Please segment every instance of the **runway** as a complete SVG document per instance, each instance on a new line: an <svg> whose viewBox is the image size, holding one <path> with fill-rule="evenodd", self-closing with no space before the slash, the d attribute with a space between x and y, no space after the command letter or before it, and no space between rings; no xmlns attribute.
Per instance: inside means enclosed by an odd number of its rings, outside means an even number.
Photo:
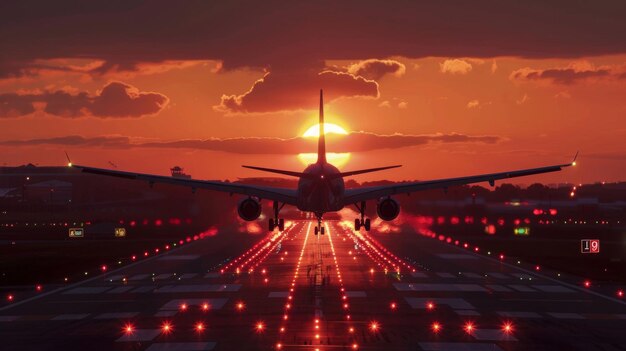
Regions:
<svg viewBox="0 0 626 351"><path fill-rule="evenodd" d="M623 301L603 297L539 272L531 272L508 261L450 243L414 233L402 233L403 241L393 245L391 236L381 240L378 234L353 231L350 226L338 221L326 221L326 235L314 235L314 223L300 220L288 222L285 231L265 235L251 248L240 247L235 241L224 247L214 248L212 238L205 238L90 279L0 309L0 335L4 350L295 350L447 350L455 351L514 350L626 350L626 307Z"/></svg>

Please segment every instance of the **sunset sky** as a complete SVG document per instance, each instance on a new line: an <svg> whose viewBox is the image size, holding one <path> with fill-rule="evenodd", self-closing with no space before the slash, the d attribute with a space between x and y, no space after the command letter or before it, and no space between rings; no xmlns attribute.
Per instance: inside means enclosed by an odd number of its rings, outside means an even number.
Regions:
<svg viewBox="0 0 626 351"><path fill-rule="evenodd" d="M0 165L63 165L66 149L75 163L108 168L166 174L171 166L180 165L197 179L232 179L267 175L240 167L242 163L301 171L304 166L300 153L315 152L315 139L301 137L316 122L319 88L325 91L327 121L345 129L349 134L329 136L327 151L345 154L343 170L401 164L401 169L358 176L356 180L419 180L475 174L568 162L580 149L579 166L563 172L521 179L517 182L571 183L626 180L626 3L622 1L587 1L515 2L493 1L310 2L286 1L240 2L188 1L184 2L84 1L39 2L17 1L0 4Z"/></svg>

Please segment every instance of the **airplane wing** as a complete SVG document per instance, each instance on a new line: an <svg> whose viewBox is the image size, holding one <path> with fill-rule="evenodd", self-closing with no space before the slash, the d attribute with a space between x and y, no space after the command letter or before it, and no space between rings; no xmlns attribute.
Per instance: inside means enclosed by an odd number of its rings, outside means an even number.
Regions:
<svg viewBox="0 0 626 351"><path fill-rule="evenodd" d="M366 187L345 190L344 205L354 204L359 202L388 196L396 194L405 194L432 189L444 189L449 187L488 181L492 186L497 180L524 176L559 171L566 167L576 165L576 155L571 163L528 169L516 170L512 171L469 176L463 177L403 183L390 185Z"/></svg>
<svg viewBox="0 0 626 351"><path fill-rule="evenodd" d="M122 171L113 170L70 164L69 167L78 169L85 173L97 174L121 178L144 181L151 185L158 183L170 184L189 187L194 191L197 189L205 189L223 192L252 196L262 199L273 200L292 205L296 205L296 190L292 189L241 184L216 181L177 178L166 176L155 175Z"/></svg>

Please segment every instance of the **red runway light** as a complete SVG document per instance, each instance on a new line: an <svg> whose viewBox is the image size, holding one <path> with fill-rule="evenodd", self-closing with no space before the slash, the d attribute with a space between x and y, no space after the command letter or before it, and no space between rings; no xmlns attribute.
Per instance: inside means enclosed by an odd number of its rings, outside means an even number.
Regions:
<svg viewBox="0 0 626 351"><path fill-rule="evenodd" d="M161 328L163 333L165 334L169 334L172 330L172 325L168 322L164 322Z"/></svg>
<svg viewBox="0 0 626 351"><path fill-rule="evenodd" d="M502 254L499 255L500 260L503 260L504 259L504 255Z"/></svg>
<svg viewBox="0 0 626 351"><path fill-rule="evenodd" d="M467 322L464 326L464 330L469 334L471 334L475 329L474 324L471 322Z"/></svg>
<svg viewBox="0 0 626 351"><path fill-rule="evenodd" d="M107 266L106 265L102 265L101 268L101 269L104 273L107 269Z"/></svg>
<svg viewBox="0 0 626 351"><path fill-rule="evenodd" d="M538 264L535 268L536 271L539 271L540 270L540 266Z"/></svg>
<svg viewBox="0 0 626 351"><path fill-rule="evenodd" d="M503 332L508 334L512 332L513 330L513 326L511 322L505 322L502 327Z"/></svg>
<svg viewBox="0 0 626 351"><path fill-rule="evenodd" d="M245 308L245 304L242 302L238 302L236 305L236 309L239 311L241 311Z"/></svg>
<svg viewBox="0 0 626 351"><path fill-rule="evenodd" d="M201 307L203 311L208 311L210 307L208 303L203 303Z"/></svg>
<svg viewBox="0 0 626 351"><path fill-rule="evenodd" d="M349 333L354 333L355 329L352 327L351 327L348 329Z"/></svg>
<svg viewBox="0 0 626 351"><path fill-rule="evenodd" d="M188 309L188 305L186 303L182 303L180 306L180 310L182 311L186 311Z"/></svg>
<svg viewBox="0 0 626 351"><path fill-rule="evenodd" d="M586 288L589 288L591 284L592 283L588 280L585 280L587 281L583 281L585 282L583 283Z"/></svg>
<svg viewBox="0 0 626 351"><path fill-rule="evenodd" d="M10 302L14 300L14 296L12 294L8 294L10 295L7 295L7 300Z"/></svg>
<svg viewBox="0 0 626 351"><path fill-rule="evenodd" d="M198 322L195 326L195 330L198 332L203 332L205 330L205 326L202 322Z"/></svg>
<svg viewBox="0 0 626 351"><path fill-rule="evenodd" d="M622 296L623 298L624 294L623 290L618 290L616 294L617 294L617 296L621 298Z"/></svg>
<svg viewBox="0 0 626 351"><path fill-rule="evenodd" d="M132 334L134 331L134 326L130 323L125 324L125 325L123 329L126 334Z"/></svg>
<svg viewBox="0 0 626 351"><path fill-rule="evenodd" d="M263 332L265 328L265 326L263 322L258 322L255 327L256 331L259 332Z"/></svg>
<svg viewBox="0 0 626 351"><path fill-rule="evenodd" d="M374 332L378 331L380 327L380 325L376 322L371 322L370 325L370 330Z"/></svg>
<svg viewBox="0 0 626 351"><path fill-rule="evenodd" d="M358 344L354 343L352 345L352 349L354 350L358 349Z"/></svg>
<svg viewBox="0 0 626 351"><path fill-rule="evenodd" d="M433 310L435 308L435 304L432 302L427 302L426 306L428 310Z"/></svg>
<svg viewBox="0 0 626 351"><path fill-rule="evenodd" d="M281 343L277 343L276 346L277 349L281 349L282 348L282 344Z"/></svg>
<svg viewBox="0 0 626 351"><path fill-rule="evenodd" d="M395 310L397 307L396 303L394 302L393 301L390 305L390 308L393 310Z"/></svg>
<svg viewBox="0 0 626 351"><path fill-rule="evenodd" d="M36 291L42 291L42 285L36 285Z"/></svg>
<svg viewBox="0 0 626 351"><path fill-rule="evenodd" d="M431 328L434 333L438 333L441 329L441 327L442 329L441 324L437 323L439 322L434 322L431 327Z"/></svg>

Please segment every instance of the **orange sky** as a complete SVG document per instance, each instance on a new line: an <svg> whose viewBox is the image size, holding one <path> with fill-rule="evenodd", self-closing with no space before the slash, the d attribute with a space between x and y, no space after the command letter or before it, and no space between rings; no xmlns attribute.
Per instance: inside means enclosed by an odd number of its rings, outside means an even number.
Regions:
<svg viewBox="0 0 626 351"><path fill-rule="evenodd" d="M340 147L348 149L361 137L360 146L352 151L344 170L399 164L405 165L397 170L358 176L358 180L390 179L395 180L441 178L568 162L579 149L579 167L562 172L520 179L519 183L543 182L547 183L611 181L626 180L626 122L626 52L553 55L532 58L513 55L448 56L435 54L419 58L358 53L335 55L352 59L323 58L323 64L300 69L238 65L225 69L219 57L134 61L132 70L119 66L96 73L91 69L101 67L106 60L54 53L33 61L31 56L27 73L0 75L0 164L12 166L30 162L41 165L60 165L65 163L64 149L69 152L74 163L105 167L112 161L119 169L166 174L171 166L180 165L196 178L219 179L264 175L239 167L243 164L298 170L305 167L297 157L301 147L274 138L293 139L317 122L317 89L324 88L327 95L327 120L355 133ZM198 141L235 138L231 145L214 147ZM273 138L253 145L246 138ZM185 145L170 144L183 140L195 141ZM402 134L393 142L384 136ZM67 136L79 136L84 139L68 141ZM442 138L439 134L466 138ZM67 94L63 101L55 92ZM326 148L333 152L333 139ZM269 72L264 81L252 86ZM30 113L23 104L34 107ZM120 136L129 138L110 142ZM65 107L70 99L74 107Z"/></svg>

